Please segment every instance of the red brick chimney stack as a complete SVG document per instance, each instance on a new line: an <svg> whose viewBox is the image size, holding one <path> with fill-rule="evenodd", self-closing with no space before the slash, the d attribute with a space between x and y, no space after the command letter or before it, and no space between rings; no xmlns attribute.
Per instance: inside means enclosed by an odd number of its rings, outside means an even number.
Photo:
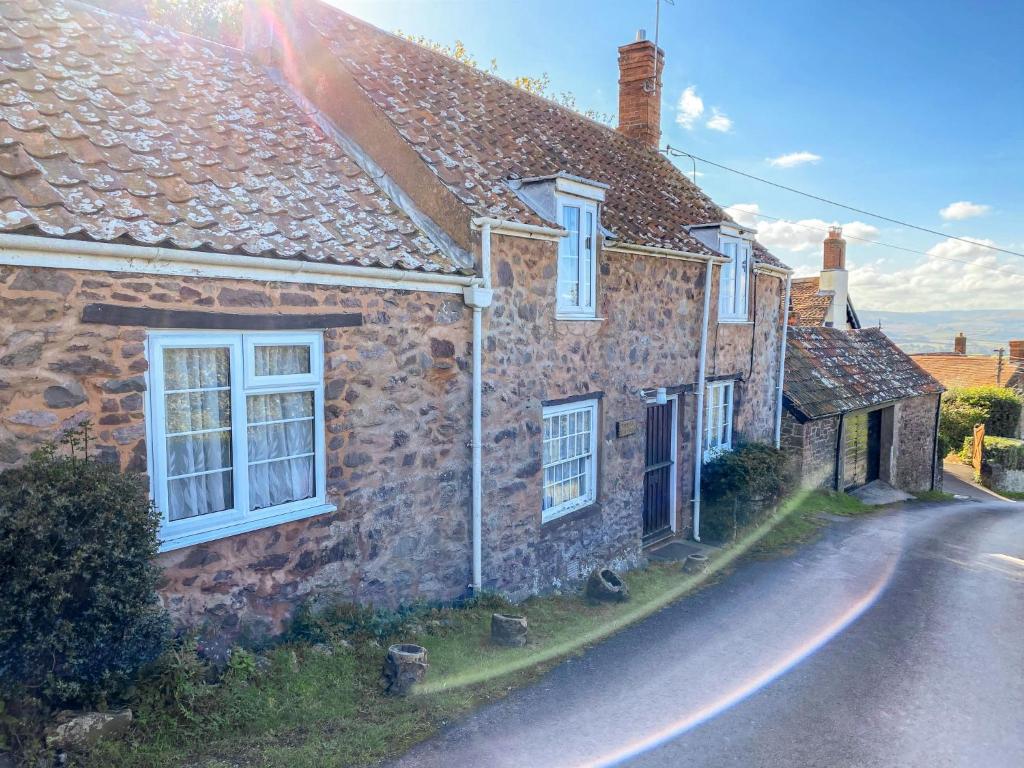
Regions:
<svg viewBox="0 0 1024 768"><path fill-rule="evenodd" d="M1009 354L1011 365L1024 365L1024 340L1012 340L1008 342L1009 350Z"/></svg>
<svg viewBox="0 0 1024 768"><path fill-rule="evenodd" d="M823 268L826 270L846 270L845 257L846 243L842 236L842 227L834 226L829 228L828 235L824 242L823 255Z"/></svg>
<svg viewBox="0 0 1024 768"><path fill-rule="evenodd" d="M967 339L964 333L960 332L954 339L954 354L967 355Z"/></svg>
<svg viewBox="0 0 1024 768"><path fill-rule="evenodd" d="M619 83L618 131L628 137L641 141L654 150L658 149L660 140L660 109L664 52L647 39L644 30L639 30L636 42L622 46L617 50L620 74Z"/></svg>

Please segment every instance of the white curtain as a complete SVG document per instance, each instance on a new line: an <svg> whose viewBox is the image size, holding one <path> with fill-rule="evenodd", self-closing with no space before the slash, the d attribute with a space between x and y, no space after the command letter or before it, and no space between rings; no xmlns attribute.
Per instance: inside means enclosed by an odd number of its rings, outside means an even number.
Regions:
<svg viewBox="0 0 1024 768"><path fill-rule="evenodd" d="M164 349L164 387L169 520L180 520L231 508L233 504L231 439L230 358L228 348Z"/></svg>
<svg viewBox="0 0 1024 768"><path fill-rule="evenodd" d="M316 496L314 451L314 396L311 391L252 395L247 397L250 509L260 509ZM309 347L305 345L290 346L256 346L256 375L283 375L309 371Z"/></svg>

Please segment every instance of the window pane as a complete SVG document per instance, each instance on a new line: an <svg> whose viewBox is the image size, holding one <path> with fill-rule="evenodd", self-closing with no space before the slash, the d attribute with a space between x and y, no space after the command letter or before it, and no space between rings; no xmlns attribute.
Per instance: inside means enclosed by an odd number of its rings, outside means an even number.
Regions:
<svg viewBox="0 0 1024 768"><path fill-rule="evenodd" d="M580 306L590 307L592 303L592 289L591 284L594 254L595 239L594 214L592 210L587 210L585 217L586 226L581 234L582 238L582 250L579 268L580 290Z"/></svg>
<svg viewBox="0 0 1024 768"><path fill-rule="evenodd" d="M310 347L307 343L299 345L258 345L254 347L254 372L256 376L269 376L302 374L311 372Z"/></svg>
<svg viewBox="0 0 1024 768"><path fill-rule="evenodd" d="M561 305L580 306L580 208L573 206L563 206L563 226L570 233L560 241L558 272L558 300Z"/></svg>
<svg viewBox="0 0 1024 768"><path fill-rule="evenodd" d="M250 506L254 511L316 496L314 465L314 456L278 460L260 464L250 465L249 470Z"/></svg>
<svg viewBox="0 0 1024 768"><path fill-rule="evenodd" d="M163 354L164 372L164 388L170 392L164 395L166 468L169 520L174 521L233 508L232 446L229 348L165 349Z"/></svg>
<svg viewBox="0 0 1024 768"><path fill-rule="evenodd" d="M578 409L544 417L544 483L542 508L546 510L564 504L588 499L591 495L593 464L591 452L592 440L592 407L588 406Z"/></svg>
<svg viewBox="0 0 1024 768"><path fill-rule="evenodd" d="M747 310L749 255L749 248L745 244L738 247L736 253L736 288L734 306L734 313L739 316L747 316Z"/></svg>
<svg viewBox="0 0 1024 768"><path fill-rule="evenodd" d="M170 521L185 519L233 508L232 471L230 467L226 469L194 476L170 479L168 483L168 513Z"/></svg>
<svg viewBox="0 0 1024 768"><path fill-rule="evenodd" d="M254 510L314 497L317 493L315 478L315 443L314 396L313 392L298 392L247 396L249 483L250 508Z"/></svg>
<svg viewBox="0 0 1024 768"><path fill-rule="evenodd" d="M735 261L721 265L720 288L720 300L719 304L721 313L727 316L733 314L733 310L735 293L735 280L736 268ZM726 242L723 246L723 253L727 256L734 256L735 252L735 244Z"/></svg>
<svg viewBox="0 0 1024 768"><path fill-rule="evenodd" d="M164 349L164 390L203 389L218 387L226 387L230 385L230 357L228 348Z"/></svg>

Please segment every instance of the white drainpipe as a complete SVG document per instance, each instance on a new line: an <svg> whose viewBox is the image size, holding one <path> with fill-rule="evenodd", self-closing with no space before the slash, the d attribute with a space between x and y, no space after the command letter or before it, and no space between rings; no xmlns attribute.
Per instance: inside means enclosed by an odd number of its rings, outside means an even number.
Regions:
<svg viewBox="0 0 1024 768"><path fill-rule="evenodd" d="M491 241L491 222L481 224L481 259L482 285L464 288L465 303L473 309L472 352L472 435L471 439L472 463L472 588L475 595L482 589L482 311L491 304L493 296L490 277L491 265L490 251Z"/></svg>
<svg viewBox="0 0 1024 768"><path fill-rule="evenodd" d="M706 264L703 310L703 319L701 331L697 388L695 429L696 433L695 448L693 516L693 539L700 542L701 477L703 464L703 425L706 382L706 362L712 280L714 261L708 260Z"/></svg>
<svg viewBox="0 0 1024 768"><path fill-rule="evenodd" d="M780 346L780 356L778 377L775 422L774 444L777 449L781 447L781 427L783 400L785 365L788 331L788 312L791 290L791 277L787 275L786 279L783 309L783 325Z"/></svg>

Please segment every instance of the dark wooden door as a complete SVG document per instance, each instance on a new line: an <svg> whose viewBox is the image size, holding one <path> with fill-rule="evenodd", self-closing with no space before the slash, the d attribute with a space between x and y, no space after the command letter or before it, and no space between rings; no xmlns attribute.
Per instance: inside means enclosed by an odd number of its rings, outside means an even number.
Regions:
<svg viewBox="0 0 1024 768"><path fill-rule="evenodd" d="M671 522L675 458L673 454L675 419L674 400L662 405L648 405L646 415L646 463L644 479L643 535L645 542L660 538L671 533Z"/></svg>
<svg viewBox="0 0 1024 768"><path fill-rule="evenodd" d="M868 414L867 452L866 483L879 479L880 473L882 418L882 410L877 410Z"/></svg>

